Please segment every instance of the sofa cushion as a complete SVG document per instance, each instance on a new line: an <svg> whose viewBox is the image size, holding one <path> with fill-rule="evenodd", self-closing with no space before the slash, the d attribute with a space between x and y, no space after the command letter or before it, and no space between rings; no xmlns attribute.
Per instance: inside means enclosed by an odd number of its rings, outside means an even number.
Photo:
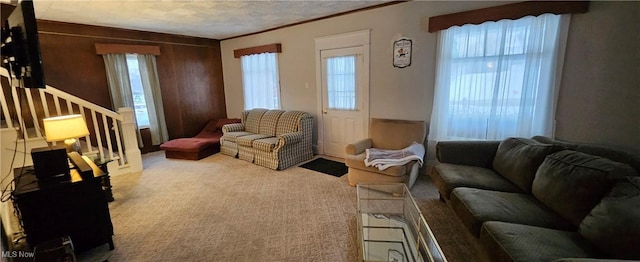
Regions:
<svg viewBox="0 0 640 262"><path fill-rule="evenodd" d="M552 144L560 146L566 149L606 158L611 160L629 165L636 170L636 173L640 174L640 155L636 153L622 150L608 146L584 143L577 143L559 140L541 136L536 136L531 138L542 143Z"/></svg>
<svg viewBox="0 0 640 262"><path fill-rule="evenodd" d="M280 117L285 111L279 110L270 110L266 112L265 112L260 121L259 129L259 133L264 135L271 136L275 136L276 132L276 126Z"/></svg>
<svg viewBox="0 0 640 262"><path fill-rule="evenodd" d="M276 131L276 136L288 133L299 131L300 119L307 113L300 111L285 111L280 117L277 124Z"/></svg>
<svg viewBox="0 0 640 262"><path fill-rule="evenodd" d="M493 169L498 173L513 183L525 192L530 193L532 183L535 177L536 171L547 155L559 150L559 147L548 144L543 144L531 139L521 138L507 138L500 143L493 161Z"/></svg>
<svg viewBox="0 0 640 262"><path fill-rule="evenodd" d="M601 253L590 243L576 232L551 229L539 227L494 221L490 221L483 224L480 235L480 241L488 255L491 261L552 261L556 259L568 257L578 258L583 257L601 257Z"/></svg>
<svg viewBox="0 0 640 262"><path fill-rule="evenodd" d="M267 152L272 152L279 140L277 137L268 137L270 138L266 138L254 140L252 146L257 150L259 150Z"/></svg>
<svg viewBox="0 0 640 262"><path fill-rule="evenodd" d="M627 259L635 259L640 260L640 177L628 177L622 179L615 184L612 189L601 201L585 218L580 225L579 232L602 250L613 257Z"/></svg>
<svg viewBox="0 0 640 262"><path fill-rule="evenodd" d="M532 193L536 198L566 219L578 226L584 218L611 188L615 178L635 175L635 171L630 166L603 158L569 150L564 150L547 156L537 172L532 187Z"/></svg>
<svg viewBox="0 0 640 262"><path fill-rule="evenodd" d="M247 116L243 124L244 124L245 128L245 131L252 133L259 133L260 122L262 117L268 110L266 109L253 109L248 111Z"/></svg>
<svg viewBox="0 0 640 262"><path fill-rule="evenodd" d="M388 168L384 170L380 170L377 168L372 166L370 167L365 166L364 161L365 157L366 157L364 153L356 155L345 155L345 165L350 168L354 168L371 172L383 174L390 176L404 176L407 172L407 165L397 166L393 166Z"/></svg>
<svg viewBox="0 0 640 262"><path fill-rule="evenodd" d="M223 139L223 140L233 142L235 143L238 137L247 136L247 135L251 135L254 134L249 132L243 131L240 131L236 132L228 132L224 134Z"/></svg>
<svg viewBox="0 0 640 262"><path fill-rule="evenodd" d="M239 137L236 139L236 143L241 146L252 147L252 144L254 140L266 138L270 137L270 136L262 134L252 134L248 135Z"/></svg>
<svg viewBox="0 0 640 262"><path fill-rule="evenodd" d="M470 188L457 188L452 191L451 200L451 205L456 214L467 228L477 237L479 236L482 223L489 221L499 221L558 229L575 230L575 226L558 215L543 205L530 194L503 192Z"/></svg>
<svg viewBox="0 0 640 262"><path fill-rule="evenodd" d="M462 141L437 141L435 156L439 162L444 163L492 168L497 149L501 141L479 141L473 140L471 141L466 140Z"/></svg>
<svg viewBox="0 0 640 262"><path fill-rule="evenodd" d="M441 163L435 166L431 174L435 185L437 186L441 194L445 199L449 199L452 189L459 187L467 187L499 191L510 192L523 192L519 188L492 170L487 168L471 166Z"/></svg>

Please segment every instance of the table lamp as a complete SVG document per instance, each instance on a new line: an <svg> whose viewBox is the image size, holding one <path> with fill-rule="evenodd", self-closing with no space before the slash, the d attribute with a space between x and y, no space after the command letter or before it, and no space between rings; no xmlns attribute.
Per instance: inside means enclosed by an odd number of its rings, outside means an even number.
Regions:
<svg viewBox="0 0 640 262"><path fill-rule="evenodd" d="M75 114L73 115L68 115L52 117L43 119L46 139L47 142L61 141L64 140L67 152L76 152L81 153L79 141L75 138L78 138L89 135L89 131L82 115Z"/></svg>

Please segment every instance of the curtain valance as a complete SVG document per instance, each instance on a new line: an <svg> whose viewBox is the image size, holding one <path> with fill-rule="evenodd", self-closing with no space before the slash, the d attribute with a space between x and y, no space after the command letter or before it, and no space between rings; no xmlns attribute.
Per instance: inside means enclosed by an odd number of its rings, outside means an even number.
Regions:
<svg viewBox="0 0 640 262"><path fill-rule="evenodd" d="M435 32L446 29L453 26L461 26L467 24L480 24L489 21L498 21L504 19L509 19L513 20L528 16L538 16L545 13L559 14L578 13L586 13L588 10L589 1L528 1L524 2L480 9L462 12L430 17L429 19L428 32Z"/></svg>

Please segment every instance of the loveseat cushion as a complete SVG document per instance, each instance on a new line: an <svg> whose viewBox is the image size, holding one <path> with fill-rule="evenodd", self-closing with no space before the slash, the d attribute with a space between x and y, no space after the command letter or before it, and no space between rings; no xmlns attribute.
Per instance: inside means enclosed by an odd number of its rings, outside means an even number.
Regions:
<svg viewBox="0 0 640 262"><path fill-rule="evenodd" d="M569 150L564 150L547 156L537 172L532 187L532 194L541 202L577 226L611 188L615 179L627 176L632 176L636 173L630 166L603 158Z"/></svg>
<svg viewBox="0 0 640 262"><path fill-rule="evenodd" d="M616 258L640 260L640 177L626 177L615 183L611 191L591 211L580 224L579 231L584 237L588 239L603 251Z"/></svg>
<svg viewBox="0 0 640 262"><path fill-rule="evenodd" d="M482 223L489 221L499 221L558 229L575 230L575 226L558 215L543 205L530 194L503 192L462 187L454 189L451 196L451 205L456 214L467 228L477 237L479 236Z"/></svg>
<svg viewBox="0 0 640 262"><path fill-rule="evenodd" d="M525 192L531 193L531 186L538 168L548 154L558 151L560 148L556 146L548 144L543 144L531 139L521 138L507 138L500 143L493 161L493 169L498 173L513 183Z"/></svg>
<svg viewBox="0 0 640 262"><path fill-rule="evenodd" d="M441 163L436 165L431 173L434 183L443 197L449 200L452 189L459 187L467 187L499 191L510 192L523 192L519 188L492 170L487 168L471 166Z"/></svg>
<svg viewBox="0 0 640 262"><path fill-rule="evenodd" d="M501 222L491 221L483 224L480 235L480 241L485 250L492 261L552 261L556 259L570 257L574 258L589 257L601 257L602 255L596 248L578 233L574 231L566 231L532 226Z"/></svg>

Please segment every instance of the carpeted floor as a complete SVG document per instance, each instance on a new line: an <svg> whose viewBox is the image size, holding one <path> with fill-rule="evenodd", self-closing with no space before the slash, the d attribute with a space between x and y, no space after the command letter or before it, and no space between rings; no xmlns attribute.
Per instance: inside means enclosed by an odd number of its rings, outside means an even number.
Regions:
<svg viewBox="0 0 640 262"><path fill-rule="evenodd" d="M109 203L114 231L115 250L109 252L107 244L78 255L78 261L326 261L357 261L358 251L356 228L356 190L348 185L347 176L335 177L295 166L283 171L274 171L240 160L218 154L196 161L165 159L162 151L142 155L145 169L141 174L120 175L112 177L115 202ZM449 261L474 261L475 255L472 247L465 238L464 229L444 203L439 201L437 191L427 176L419 179L412 190L413 195L425 216Z"/></svg>

